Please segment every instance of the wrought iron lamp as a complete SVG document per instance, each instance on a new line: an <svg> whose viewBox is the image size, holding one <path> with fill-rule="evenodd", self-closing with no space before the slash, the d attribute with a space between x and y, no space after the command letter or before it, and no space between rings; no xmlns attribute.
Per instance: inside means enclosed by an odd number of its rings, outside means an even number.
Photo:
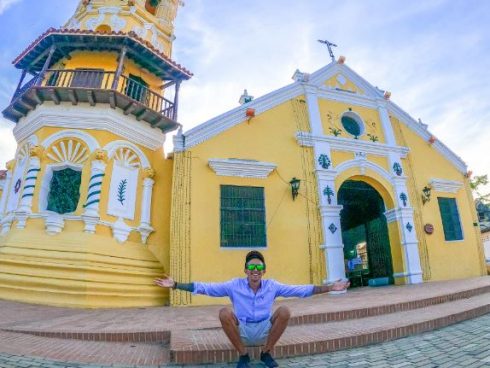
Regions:
<svg viewBox="0 0 490 368"><path fill-rule="evenodd" d="M299 192L300 183L300 179L298 179L295 177L293 177L290 182L292 194L293 201L296 198Z"/></svg>
<svg viewBox="0 0 490 368"><path fill-rule="evenodd" d="M422 190L422 201L425 206L425 203L429 202L431 198L431 187L429 186L425 186Z"/></svg>

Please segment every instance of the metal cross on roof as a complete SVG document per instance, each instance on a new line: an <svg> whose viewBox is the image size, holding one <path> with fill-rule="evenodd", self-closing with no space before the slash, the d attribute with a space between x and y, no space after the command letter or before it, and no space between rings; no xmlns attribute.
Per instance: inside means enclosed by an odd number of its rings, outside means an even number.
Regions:
<svg viewBox="0 0 490 368"><path fill-rule="evenodd" d="M319 40L317 41L323 44L327 45L328 50L333 63L334 60L335 62L335 58L333 52L332 47L337 47L337 45L333 43L328 41L329 40Z"/></svg>

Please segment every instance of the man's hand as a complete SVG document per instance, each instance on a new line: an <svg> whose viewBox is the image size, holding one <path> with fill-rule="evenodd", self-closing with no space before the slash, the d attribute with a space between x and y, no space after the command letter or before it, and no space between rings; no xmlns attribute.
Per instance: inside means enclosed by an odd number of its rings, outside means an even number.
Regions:
<svg viewBox="0 0 490 368"><path fill-rule="evenodd" d="M165 278L158 278L154 280L154 284L163 288L172 288L175 286L175 282L171 277L167 276L163 277Z"/></svg>
<svg viewBox="0 0 490 368"><path fill-rule="evenodd" d="M350 281L348 280L342 280L340 279L336 281L330 286L330 291L342 291L347 289L350 285Z"/></svg>

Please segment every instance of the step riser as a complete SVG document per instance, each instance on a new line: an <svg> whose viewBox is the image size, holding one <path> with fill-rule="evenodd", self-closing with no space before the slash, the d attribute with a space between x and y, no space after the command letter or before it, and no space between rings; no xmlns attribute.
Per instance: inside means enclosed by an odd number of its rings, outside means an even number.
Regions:
<svg viewBox="0 0 490 368"><path fill-rule="evenodd" d="M452 294L451 294L423 299L410 302L398 303L398 304L379 306L375 307L324 313L296 316L292 316L289 323L290 326L298 325L322 323L333 321L338 321L363 318L411 310L468 298L486 293L490 293L490 286L478 288Z"/></svg>
<svg viewBox="0 0 490 368"><path fill-rule="evenodd" d="M153 280L161 275L163 271L144 274L136 274L130 270L124 270L123 268L115 269L108 268L97 270L92 269L90 264L81 265L65 264L51 265L39 264L35 265L10 262L5 260L0 260L0 274L14 274L31 277L58 279L93 281L103 281L123 283L144 284L152 284Z"/></svg>
<svg viewBox="0 0 490 368"><path fill-rule="evenodd" d="M21 331L10 329L4 329L3 331L32 335L42 337L69 339L88 341L120 342L151 343L155 343L170 344L170 331L133 332L127 333L129 332L90 333L57 332L29 331Z"/></svg>
<svg viewBox="0 0 490 368"><path fill-rule="evenodd" d="M273 355L278 358L282 358L307 355L324 353L333 351L353 348L398 339L404 337L429 331L447 326L456 323L481 316L490 312L490 305L487 305L452 315L443 317L428 321L366 334L349 336L341 338L322 341L316 341L292 345L276 346ZM180 351L170 350L171 362L178 364L203 364L224 363L238 360L238 353L233 349L221 349L223 350L191 351ZM260 347L249 349L249 354L255 359L259 359L260 353Z"/></svg>

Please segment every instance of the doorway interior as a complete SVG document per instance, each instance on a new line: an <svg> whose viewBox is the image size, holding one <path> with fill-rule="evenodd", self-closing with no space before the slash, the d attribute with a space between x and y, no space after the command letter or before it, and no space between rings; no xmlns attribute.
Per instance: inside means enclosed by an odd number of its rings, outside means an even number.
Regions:
<svg viewBox="0 0 490 368"><path fill-rule="evenodd" d="M360 287L370 285L393 283L393 267L387 223L384 215L385 207L382 197L373 187L364 181L348 180L341 185L338 195L338 203L344 207L340 213L341 219L342 238L344 246L344 258L347 276L353 287Z"/></svg>

